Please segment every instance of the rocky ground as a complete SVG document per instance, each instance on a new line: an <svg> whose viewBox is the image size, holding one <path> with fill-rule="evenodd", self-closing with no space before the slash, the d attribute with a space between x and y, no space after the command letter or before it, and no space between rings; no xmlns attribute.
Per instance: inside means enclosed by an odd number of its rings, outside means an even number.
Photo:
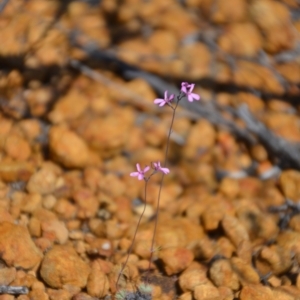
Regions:
<svg viewBox="0 0 300 300"><path fill-rule="evenodd" d="M300 5L298 0L173 0L157 1L127 0L75 1L40 0L3 0L0 4L0 256L0 300L92 300L113 297L118 290L134 291L145 278L152 284L152 299L211 300L239 299L244 300L300 299L300 131L299 127L300 71ZM152 103L156 97L162 98L165 90L178 94L182 80L196 84L194 92L201 95L201 100L190 103L184 99L178 108L171 137L168 161L170 172L165 178L161 196L157 232L150 275L144 275L148 268L160 178L154 175L148 183L146 210L126 267L116 289L116 283L122 264L126 259L139 217L144 207L144 182L129 176L138 162L144 167L156 161L164 161L167 134L173 111L167 106L160 108ZM8 295L2 289L6 286L24 286L22 295Z"/></svg>

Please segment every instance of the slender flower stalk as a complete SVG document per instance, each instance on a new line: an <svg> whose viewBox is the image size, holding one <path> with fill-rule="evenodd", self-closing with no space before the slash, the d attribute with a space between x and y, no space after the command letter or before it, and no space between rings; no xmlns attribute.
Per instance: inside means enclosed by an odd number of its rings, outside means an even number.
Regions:
<svg viewBox="0 0 300 300"><path fill-rule="evenodd" d="M148 182L153 175L159 172L161 173L161 178L159 186L156 209L156 216L154 225L154 229L151 241L150 256L148 269L148 273L146 277L146 286L149 281L149 274L153 257L154 250L154 246L156 235L158 222L160 202L162 186L163 186L164 176L170 173L170 170L166 167L167 161L171 135L174 122L175 118L176 110L180 101L185 97L186 97L189 102L197 101L200 100L200 96L192 92L194 88L195 84L190 84L186 82L181 82L181 90L180 94L176 97L177 99L176 103L172 105L171 103L175 97L172 93L169 97L168 95L168 91L165 91L164 95L164 99L158 98L154 100L154 104L161 106L167 105L173 110L170 127L168 133L167 137L165 153L163 167L160 161L152 163L153 172L147 177L145 177L145 173L149 171L151 167L147 166L143 169L141 169L140 164L136 164L137 171L129 173L131 177L137 177L138 180L145 180L144 199L144 207L142 212L139 218L134 234L133 239L128 252L125 262L122 267L117 280L116 285L117 290L118 288L118 283L123 272L128 262L129 257L133 249L134 244L138 229L140 225L141 221L146 209L147 203L147 188Z"/></svg>

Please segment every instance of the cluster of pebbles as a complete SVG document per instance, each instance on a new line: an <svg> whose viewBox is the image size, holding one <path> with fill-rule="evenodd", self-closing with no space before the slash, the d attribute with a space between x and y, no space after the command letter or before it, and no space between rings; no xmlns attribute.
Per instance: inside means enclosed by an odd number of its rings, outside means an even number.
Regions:
<svg viewBox="0 0 300 300"><path fill-rule="evenodd" d="M247 145L226 130L199 117L191 120L183 107L178 107L170 143L168 166L171 172L165 178L160 200L159 217L153 259L148 270L160 178L157 174L148 182L146 209L126 266L117 286L116 282L131 245L138 220L145 203L144 182L129 176L138 162L143 167L157 161L164 161L167 135L173 114L169 107L158 108L152 103L158 96L146 78L129 79L89 58L89 48L111 55L117 61L133 65L140 70L173 80L179 84L181 80L198 83L194 91L203 98L191 104L191 108L211 101L233 108L246 103L251 112L275 134L291 143L300 143L298 103L289 101L300 97L300 53L299 48L300 8L297 0L230 0L204 0L168 1L116 0L89 1L9 0L4 3L0 16L1 45L0 60L4 67L0 72L0 290L5 286L28 288L28 293L18 295L0 294L0 300L94 300L123 295L124 299L143 299L139 286L143 280L151 284L151 299L212 300L285 300L300 299L300 171L295 168L283 169L263 180L261 175L276 166L277 161L262 143ZM233 94L222 85L235 86ZM213 83L215 90L208 89L207 80ZM240 170L254 169L251 175Z"/></svg>

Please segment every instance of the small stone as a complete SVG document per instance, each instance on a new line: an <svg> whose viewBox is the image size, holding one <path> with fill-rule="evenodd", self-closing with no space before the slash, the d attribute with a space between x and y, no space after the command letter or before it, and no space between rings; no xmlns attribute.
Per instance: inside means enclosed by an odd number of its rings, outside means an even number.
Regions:
<svg viewBox="0 0 300 300"><path fill-rule="evenodd" d="M199 285L195 287L194 292L194 298L197 300L215 300L220 299L220 293L218 289L212 283L208 282L209 283Z"/></svg>
<svg viewBox="0 0 300 300"><path fill-rule="evenodd" d="M0 222L0 255L1 259L5 262L7 266L13 266L17 268L32 269L38 266L42 258L42 254L35 245L32 240L27 229L24 227L16 225L6 222Z"/></svg>
<svg viewBox="0 0 300 300"><path fill-rule="evenodd" d="M84 112L88 105L88 102L85 95L81 93L80 92L80 91L75 89L71 89L70 92L65 95L60 99L57 101L55 105L53 110L49 113L48 117L51 122L55 124L72 120L77 118Z"/></svg>
<svg viewBox="0 0 300 300"><path fill-rule="evenodd" d="M31 288L33 284L37 281L36 275L35 271L34 274L26 273L26 272L22 270L18 270L16 276L15 280L11 283L11 286L24 286L28 288Z"/></svg>
<svg viewBox="0 0 300 300"><path fill-rule="evenodd" d="M236 250L234 246L230 241L228 238L224 237L220 237L217 241L218 249L218 253L223 256L223 257L228 258L232 257L233 253L237 251Z"/></svg>
<svg viewBox="0 0 300 300"><path fill-rule="evenodd" d="M12 268L1 268L0 271L0 285L8 285L15 280L16 276L16 270L13 266Z"/></svg>
<svg viewBox="0 0 300 300"><path fill-rule="evenodd" d="M220 299L225 300L234 300L235 296L234 298L234 293L231 289L227 287L221 286L222 287L218 287L218 288L220 295Z"/></svg>
<svg viewBox="0 0 300 300"><path fill-rule="evenodd" d="M31 142L38 138L40 136L41 132L41 126L39 120L35 119L23 119L25 120L21 120L18 124L27 140L28 140Z"/></svg>
<svg viewBox="0 0 300 300"><path fill-rule="evenodd" d="M43 194L48 194L54 192L57 187L58 189L59 179L57 175L52 169L45 166L32 175L30 179L27 184L27 190L31 193L35 193L45 195Z"/></svg>
<svg viewBox="0 0 300 300"><path fill-rule="evenodd" d="M74 132L62 126L52 126L49 133L49 143L50 149L54 159L60 163L64 166L68 168L81 168L89 165L95 163L99 163L96 158L91 152L83 139Z"/></svg>
<svg viewBox="0 0 300 300"><path fill-rule="evenodd" d="M227 215L225 215L221 223L226 235L232 242L236 247L238 247L240 243L246 240L248 241L249 240L249 236L246 230L237 218Z"/></svg>
<svg viewBox="0 0 300 300"><path fill-rule="evenodd" d="M191 292L185 292L181 294L178 299L181 300L192 300L193 298L193 296Z"/></svg>
<svg viewBox="0 0 300 300"><path fill-rule="evenodd" d="M207 267L206 267L195 262L192 262L190 266L183 272L182 273L179 278L179 282L180 288L184 291L194 291L195 287L198 285L207 283L209 280L207 277Z"/></svg>
<svg viewBox="0 0 300 300"><path fill-rule="evenodd" d="M31 163L23 162L11 162L1 161L0 164L0 179L4 181L5 182L9 182L22 181L27 182L34 172L34 167Z"/></svg>
<svg viewBox="0 0 300 300"><path fill-rule="evenodd" d="M36 237L40 237L42 232L41 229L41 223L37 218L33 217L31 217L28 224L28 229L31 235L31 236Z"/></svg>
<svg viewBox="0 0 300 300"><path fill-rule="evenodd" d="M93 195L92 191L87 188L81 187L83 188L78 188L72 193L72 197L75 202L77 206L77 216L82 219L91 218L95 216L98 210L99 204L97 198Z"/></svg>
<svg viewBox="0 0 300 300"><path fill-rule="evenodd" d="M286 170L281 173L279 180L279 183L285 197L294 201L299 201L300 197L300 172L295 170Z"/></svg>
<svg viewBox="0 0 300 300"><path fill-rule="evenodd" d="M50 221L45 221L41 222L41 228L43 236L47 237L49 234L49 233L54 235L54 241L60 244L65 244L68 239L68 237L69 233L67 228L66 227L64 222L57 220L48 220Z"/></svg>
<svg viewBox="0 0 300 300"><path fill-rule="evenodd" d="M263 40L261 35L257 27L252 23L232 23L227 26L225 33L221 35L218 41L220 48L226 52L236 56L254 57L260 51L262 47ZM243 38L247 35L247 39Z"/></svg>
<svg viewBox="0 0 300 300"><path fill-rule="evenodd" d="M275 299L271 289L268 287L260 285L244 285L241 291L239 299L244 300L271 300Z"/></svg>
<svg viewBox="0 0 300 300"><path fill-rule="evenodd" d="M70 202L69 200L64 198L60 198L55 204L55 205L53 208L54 211L61 217L68 220L74 218L77 214L78 209L76 205L75 204Z"/></svg>
<svg viewBox="0 0 300 300"><path fill-rule="evenodd" d="M194 257L193 253L189 250L184 248L176 248L174 249L166 249L159 252L159 256L162 260L164 264L164 268L167 274L170 275L178 273L184 270L190 265L194 258Z"/></svg>
<svg viewBox="0 0 300 300"><path fill-rule="evenodd" d="M218 24L235 23L242 24L241 22L245 20L247 15L247 5L246 1L240 0L233 0L231 3L231 7L228 6L228 2L225 0L218 0L214 5L214 9L211 9L211 3L209 2L205 3L200 1L200 4L203 8L203 6L207 5L206 7L209 11L211 21Z"/></svg>
<svg viewBox="0 0 300 300"><path fill-rule="evenodd" d="M244 261L240 258L236 257L232 257L230 261L231 261L231 265L234 272L239 276L240 280L245 281L249 283L255 284L259 284L260 282L260 278L258 274L253 268L250 263L248 263Z"/></svg>
<svg viewBox="0 0 300 300"><path fill-rule="evenodd" d="M133 118L131 110L125 109L123 107L122 111L117 111L104 117L91 119L84 130L82 136L89 146L100 154L101 158L105 158L113 156L119 153L125 144L130 134L130 130L132 123ZM78 160L77 159L81 154L80 152L74 159Z"/></svg>
<svg viewBox="0 0 300 300"><path fill-rule="evenodd" d="M224 286L228 287L233 290L238 290L240 286L238 277L232 268L229 260L225 259L219 259L214 262L211 266L209 270L209 275L212 281L217 287Z"/></svg>
<svg viewBox="0 0 300 300"><path fill-rule="evenodd" d="M191 129L187 137L185 145L183 148L183 154L186 160L187 159L194 159L199 155L199 151L202 150L202 151L206 151L214 146L216 139L216 132L213 126L208 121L202 119L202 120L198 121Z"/></svg>
<svg viewBox="0 0 300 300"><path fill-rule="evenodd" d="M1 296L0 294L0 300L14 300L15 299L13 295L6 294L2 294Z"/></svg>
<svg viewBox="0 0 300 300"><path fill-rule="evenodd" d="M58 300L56 299L63 300L71 300L71 295L67 290L61 289L52 289L48 288L47 290L47 294L49 295L50 300Z"/></svg>
<svg viewBox="0 0 300 300"><path fill-rule="evenodd" d="M41 196L41 195L37 193L33 193L31 194L25 194L22 200L22 204L21 211L24 212L28 213L32 213L41 206L42 201Z"/></svg>
<svg viewBox="0 0 300 300"><path fill-rule="evenodd" d="M17 135L12 135L7 136L6 142L4 148L8 156L9 156L15 160L20 161L25 161L30 157L31 153L31 149L29 144L26 139L23 138Z"/></svg>
<svg viewBox="0 0 300 300"><path fill-rule="evenodd" d="M261 260L266 263L267 263L270 268L271 268L272 274L277 275L287 272L290 268L291 268L292 264L290 249L286 247L288 246L282 247L278 245L273 245L269 247L263 247L263 248L260 252L258 257L258 261Z"/></svg>
<svg viewBox="0 0 300 300"><path fill-rule="evenodd" d="M58 245L53 247L50 251L46 253L41 265L40 274L45 282L50 286L54 288L61 288L65 285L72 285L78 287L85 287L87 282L88 276L90 272L89 266L80 258L76 252L72 247Z"/></svg>
<svg viewBox="0 0 300 300"><path fill-rule="evenodd" d="M272 290L274 299L287 300L292 300L299 299L299 293L297 296L295 295L290 294L289 292L279 288L277 288Z"/></svg>
<svg viewBox="0 0 300 300"><path fill-rule="evenodd" d="M219 186L219 191L223 194L229 199L231 200L235 199L238 194L240 189L239 184L237 180L229 177L224 177L221 182Z"/></svg>
<svg viewBox="0 0 300 300"><path fill-rule="evenodd" d="M108 294L109 290L109 283L108 279L106 275L103 271L101 267L101 264L98 263L98 261L93 261L91 267L91 272L88 278L87 284L87 288L88 294L94 297L103 298Z"/></svg>
<svg viewBox="0 0 300 300"><path fill-rule="evenodd" d="M79 293L73 296L72 299L73 300L92 300L96 299L86 293L80 292L82 293Z"/></svg>
<svg viewBox="0 0 300 300"><path fill-rule="evenodd" d="M90 238L89 236L86 236L85 240L87 243L89 245L87 250L88 254L93 255L99 255L105 257L110 257L113 253L113 247L112 243L108 239L94 238L95 237Z"/></svg>

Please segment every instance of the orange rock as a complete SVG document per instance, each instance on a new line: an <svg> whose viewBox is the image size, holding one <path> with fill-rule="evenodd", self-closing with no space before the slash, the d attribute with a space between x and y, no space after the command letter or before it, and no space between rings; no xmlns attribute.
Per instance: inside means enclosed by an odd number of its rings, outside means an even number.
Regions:
<svg viewBox="0 0 300 300"><path fill-rule="evenodd" d="M64 246L58 245L53 247L50 251L46 253L41 265L40 274L45 282L51 287L56 288L61 288L65 285L70 285L78 287L85 287L87 283L89 272L90 274L90 268L77 254L73 248L69 246Z"/></svg>
<svg viewBox="0 0 300 300"><path fill-rule="evenodd" d="M189 250L184 248L170 248L168 249L162 250L159 252L159 256L162 260L164 264L165 272L169 275L175 274L180 272L187 268L191 263L193 261L194 257L193 253Z"/></svg>
<svg viewBox="0 0 300 300"><path fill-rule="evenodd" d="M292 83L296 83L296 84L300 82L300 65L294 62L288 62L290 63L285 63L277 65L276 68L283 77L287 80Z"/></svg>
<svg viewBox="0 0 300 300"><path fill-rule="evenodd" d="M6 222L0 222L0 248L1 258L6 264L8 266L20 267L26 269L31 269L36 268L39 264L42 258L42 254L34 244L29 234L28 230L24 227L16 225Z"/></svg>
<svg viewBox="0 0 300 300"><path fill-rule="evenodd" d="M196 286L194 290L194 298L197 300L205 300L216 299L220 299L220 293L218 289L212 284L209 281L209 283Z"/></svg>
<svg viewBox="0 0 300 300"><path fill-rule="evenodd" d="M299 186L300 180L300 172L295 170L286 170L281 173L279 181L280 187L282 190L285 197L292 200L296 203L300 198L300 184Z"/></svg>
<svg viewBox="0 0 300 300"><path fill-rule="evenodd" d="M238 56L249 57L254 57L258 52L261 49L263 40L261 35L259 31L256 26L251 23L234 23L227 26L226 30L224 34L219 37L218 43L221 49L230 54ZM244 37L247 36L247 39Z"/></svg>
<svg viewBox="0 0 300 300"><path fill-rule="evenodd" d="M52 300L56 299L65 300L70 300L72 296L71 295L67 290L61 289L53 289L47 288L47 294L48 294L50 299Z"/></svg>
<svg viewBox="0 0 300 300"><path fill-rule="evenodd" d="M219 191L231 200L233 200L238 196L240 188L237 180L229 177L224 177L221 182L219 186Z"/></svg>
<svg viewBox="0 0 300 300"><path fill-rule="evenodd" d="M55 103L54 109L50 112L48 116L50 121L55 124L63 122L66 122L77 118L87 109L88 103L88 102L85 95L80 93L78 90L72 89L68 94L64 96Z"/></svg>
<svg viewBox="0 0 300 300"><path fill-rule="evenodd" d="M170 31L166 30L158 29L153 32L150 36L148 42L150 47L152 47L154 52L158 55L165 57L167 59L171 57L176 52L178 45L178 41L174 33Z"/></svg>
<svg viewBox="0 0 300 300"><path fill-rule="evenodd" d="M90 190L86 188L82 188L78 187L72 194L72 197L77 205L77 216L82 219L94 217L98 211L99 203L97 199Z"/></svg>
<svg viewBox="0 0 300 300"><path fill-rule="evenodd" d="M15 280L16 276L16 268L12 267L13 268L1 268L0 271L0 285L8 285L13 281Z"/></svg>
<svg viewBox="0 0 300 300"><path fill-rule="evenodd" d="M294 286L279 286L272 290L274 299L290 300L297 299L299 296L299 289L298 289Z"/></svg>
<svg viewBox="0 0 300 300"><path fill-rule="evenodd" d="M31 193L33 194L24 194L24 197L22 197L21 211L29 213L33 213L36 209L40 208L42 204L42 199L40 194L36 193Z"/></svg>
<svg viewBox="0 0 300 300"><path fill-rule="evenodd" d="M272 72L272 71L263 66L256 63L251 62L242 60L237 61L237 67L235 73L234 71L233 79L235 83L240 86L245 86L250 87L261 90L267 92L277 94L283 94L284 90L280 83Z"/></svg>
<svg viewBox="0 0 300 300"><path fill-rule="evenodd" d="M245 285L242 289L240 295L240 299L243 300L270 300L274 299L274 296L271 289L268 287L260 285Z"/></svg>
<svg viewBox="0 0 300 300"><path fill-rule="evenodd" d="M296 37L291 21L290 17L290 13L287 7L282 3L269 0L256 0L251 2L249 9L250 14L254 21L260 28L262 30L265 37L265 50L275 53L284 50L292 49L295 45Z"/></svg>
<svg viewBox="0 0 300 300"><path fill-rule="evenodd" d="M12 158L18 161L25 161L30 157L31 153L31 149L29 143L23 138L17 135L9 135L6 140L4 147L5 150L7 154L8 155Z"/></svg>
<svg viewBox="0 0 300 300"><path fill-rule="evenodd" d="M233 290L238 290L240 286L239 279L237 275L233 270L229 260L225 259L221 259L214 261L209 269L209 275L212 281L217 287L224 286L228 287Z"/></svg>
<svg viewBox="0 0 300 300"><path fill-rule="evenodd" d="M88 294L94 297L104 298L108 293L109 291L109 283L108 279L106 275L102 270L100 265L96 262L93 262L91 266L91 272L89 275L87 283L87 288Z"/></svg>
<svg viewBox="0 0 300 300"><path fill-rule="evenodd" d="M241 242L245 240L249 240L249 236L246 230L242 224L234 217L227 215L225 215L222 221L222 226L224 230L226 235L232 242L237 248Z"/></svg>
<svg viewBox="0 0 300 300"><path fill-rule="evenodd" d="M290 250L281 246L276 246L275 245L268 247L264 247L261 251L258 257L258 261L261 260L267 263L271 269L271 270L274 275L278 275L283 273L290 269L292 265L291 255L290 254Z"/></svg>
<svg viewBox="0 0 300 300"><path fill-rule="evenodd" d="M133 119L131 110L123 109L123 111L117 111L105 117L97 118L90 120L86 127L83 131L82 135L83 139L87 142L89 146L100 154L101 157L105 158L113 156L121 151L122 148L127 140Z"/></svg>
<svg viewBox="0 0 300 300"><path fill-rule="evenodd" d="M292 142L299 142L300 140L300 131L297 125L298 119L297 115L293 115L286 113L279 112L275 112L273 113L269 113L264 116L265 123L267 127L268 127L276 134Z"/></svg>
<svg viewBox="0 0 300 300"><path fill-rule="evenodd" d="M255 284L259 284L260 282L260 278L257 272L252 266L250 262L246 262L242 259L238 257L232 257L230 261L233 271L238 275L239 279L243 282L245 281L249 283Z"/></svg>
<svg viewBox="0 0 300 300"><path fill-rule="evenodd" d="M85 240L88 245L87 250L88 254L93 255L99 255L102 257L109 257L112 255L113 251L113 246L111 241L107 239L103 238L97 238L85 236Z"/></svg>
<svg viewBox="0 0 300 300"><path fill-rule="evenodd" d="M186 45L180 48L179 53L179 58L182 59L184 66L183 73L185 68L189 70L185 78L189 78L191 80L198 80L199 78L208 77L211 72L210 67L212 57L208 48L205 44L198 42L194 42L196 43ZM178 76L183 76L183 74L178 74L174 73Z"/></svg>
<svg viewBox="0 0 300 300"><path fill-rule="evenodd" d="M38 138L41 133L41 126L39 121L35 119L24 119L19 122L18 125L22 131L25 137L31 142Z"/></svg>
<svg viewBox="0 0 300 300"><path fill-rule="evenodd" d="M44 115L47 112L50 101L52 100L53 94L52 90L49 88L40 87L36 88L27 90L24 96L29 107L31 115L36 116L36 117ZM39 62L36 63L39 64Z"/></svg>
<svg viewBox="0 0 300 300"><path fill-rule="evenodd" d="M89 149L84 140L80 137L74 132L62 126L54 126L50 128L49 137L49 143L51 152L55 160L62 164L66 167L73 168L81 168L90 165L94 163L98 164L99 161L93 153Z"/></svg>
<svg viewBox="0 0 300 300"><path fill-rule="evenodd" d="M181 274L179 278L179 282L180 288L184 291L194 291L194 290L197 285L204 284L209 282L209 280L207 276L207 267L198 263L194 262L192 262L188 268L183 272Z"/></svg>
<svg viewBox="0 0 300 300"><path fill-rule="evenodd" d="M28 229L31 235L31 236L36 237L40 237L41 235L41 223L37 218L33 217L31 217L28 224Z"/></svg>
<svg viewBox="0 0 300 300"><path fill-rule="evenodd" d="M234 246L229 240L228 238L222 236L222 237L219 238L217 242L218 248L218 254L219 254L227 258L233 257L232 256L233 254L236 250Z"/></svg>
<svg viewBox="0 0 300 300"><path fill-rule="evenodd" d="M214 9L210 9L210 17L211 21L218 24L227 23L231 23L240 22L245 20L247 16L247 5L246 1L242 0L236 0L232 1L230 6L229 6L227 1L225 0L219 0L212 4L210 2L210 5L215 5ZM201 6L202 3L205 3L205 1L199 1Z"/></svg>
<svg viewBox="0 0 300 300"><path fill-rule="evenodd" d="M54 190L60 187L61 183L59 179L58 174L52 169L46 166L42 168L32 175L29 180L26 187L29 192L32 193L43 194L41 195L46 194L54 192Z"/></svg>
<svg viewBox="0 0 300 300"><path fill-rule="evenodd" d="M54 241L59 243L60 244L65 244L68 239L68 235L69 233L64 223L64 222L57 220L50 220L46 221L41 222L41 228L43 236L47 237L47 233L53 233L54 235Z"/></svg>

